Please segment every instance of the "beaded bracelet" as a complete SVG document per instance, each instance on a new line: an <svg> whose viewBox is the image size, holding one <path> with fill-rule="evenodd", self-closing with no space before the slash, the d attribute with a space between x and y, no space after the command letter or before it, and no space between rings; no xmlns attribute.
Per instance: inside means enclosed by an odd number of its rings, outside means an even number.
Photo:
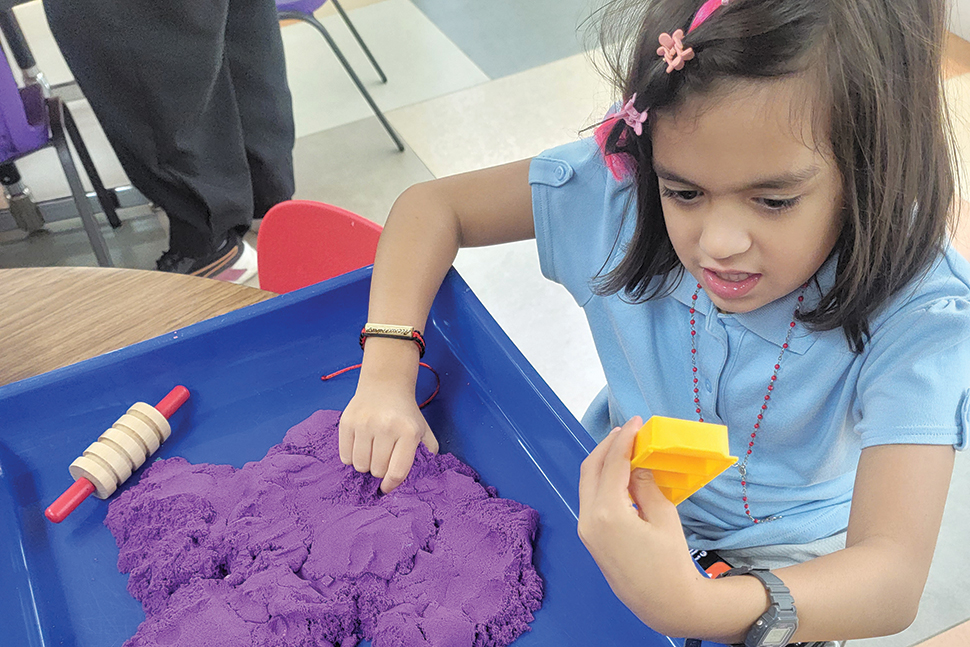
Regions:
<svg viewBox="0 0 970 647"><path fill-rule="evenodd" d="M423 359L425 352L425 342L421 332L410 326L405 326L385 324L366 323L360 334L359 341L361 348L363 351L367 337L380 337L413 341L418 346L419 352L419 357Z"/></svg>

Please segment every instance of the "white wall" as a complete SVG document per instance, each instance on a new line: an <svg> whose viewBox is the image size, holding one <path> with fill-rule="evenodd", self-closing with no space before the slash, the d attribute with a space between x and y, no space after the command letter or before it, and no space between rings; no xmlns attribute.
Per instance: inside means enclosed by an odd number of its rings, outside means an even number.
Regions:
<svg viewBox="0 0 970 647"><path fill-rule="evenodd" d="M970 0L951 0L950 31L964 39L970 41Z"/></svg>

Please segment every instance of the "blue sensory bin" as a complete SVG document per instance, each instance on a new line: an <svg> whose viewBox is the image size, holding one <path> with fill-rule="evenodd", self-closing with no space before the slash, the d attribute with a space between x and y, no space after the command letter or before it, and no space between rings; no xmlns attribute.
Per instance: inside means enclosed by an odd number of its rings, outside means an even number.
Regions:
<svg viewBox="0 0 970 647"><path fill-rule="evenodd" d="M354 371L324 382L319 377L360 361L357 336L366 316L370 274L369 267L142 343L36 377L0 387L0 646L119 647L145 618L139 603L126 592L127 576L116 569L118 551L104 521L109 502L90 497L59 526L46 521L43 510L72 483L67 465L138 400L156 404L175 384L184 384L193 395L172 418L173 436L150 458L184 456L188 461L241 465L261 458L289 429L319 409L343 409L354 392L358 376ZM616 644L667 646L681 644L649 630L617 599L576 535L579 465L593 447L593 441L520 353L453 269L435 300L425 335L428 351L425 360L441 374L441 394L423 410L444 451L470 464L502 496L528 504L541 514L534 561L545 584L545 599L528 632L515 641L516 646ZM422 368L418 389L422 400L434 388L434 378ZM139 481L139 469L120 490Z"/></svg>

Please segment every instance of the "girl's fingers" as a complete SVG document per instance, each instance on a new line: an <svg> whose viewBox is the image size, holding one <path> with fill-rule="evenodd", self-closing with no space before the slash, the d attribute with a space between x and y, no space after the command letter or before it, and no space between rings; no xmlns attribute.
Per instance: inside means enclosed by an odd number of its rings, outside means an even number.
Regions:
<svg viewBox="0 0 970 647"><path fill-rule="evenodd" d="M422 441L426 447L431 453L436 454L439 452L439 443L430 428L431 427L427 427L426 431L422 439Z"/></svg>
<svg viewBox="0 0 970 647"><path fill-rule="evenodd" d="M361 434L356 434L354 440L352 455L352 462L355 470L361 473L366 473L370 471L372 448L372 437Z"/></svg>
<svg viewBox="0 0 970 647"><path fill-rule="evenodd" d="M390 459L388 468L380 487L381 491L385 493L389 493L403 482L410 471L413 464L417 447L416 444L403 439L398 439L394 446Z"/></svg>
<svg viewBox="0 0 970 647"><path fill-rule="evenodd" d="M354 432L351 424L345 424L345 418L342 416L338 424L338 452L341 462L346 465L352 465L354 438Z"/></svg>
<svg viewBox="0 0 970 647"><path fill-rule="evenodd" d="M639 516L645 521L654 522L658 520L658 515L669 515L672 508L676 517L676 509L660 490L655 481L652 471L645 469L635 469L631 475L629 488L630 496L636 504Z"/></svg>
<svg viewBox="0 0 970 647"><path fill-rule="evenodd" d="M374 437L369 468L370 473L375 477L382 478L386 475L394 448L395 444L394 439L384 435Z"/></svg>
<svg viewBox="0 0 970 647"><path fill-rule="evenodd" d="M614 440L605 452L600 479L601 487L613 492L626 492L630 484L631 460L636 434L643 424L640 416L635 416L624 425L617 433L613 434Z"/></svg>
<svg viewBox="0 0 970 647"><path fill-rule="evenodd" d="M579 493L581 502L584 498L589 498L598 489L599 479L605 457L616 435L620 428L616 427L598 444L581 465Z"/></svg>

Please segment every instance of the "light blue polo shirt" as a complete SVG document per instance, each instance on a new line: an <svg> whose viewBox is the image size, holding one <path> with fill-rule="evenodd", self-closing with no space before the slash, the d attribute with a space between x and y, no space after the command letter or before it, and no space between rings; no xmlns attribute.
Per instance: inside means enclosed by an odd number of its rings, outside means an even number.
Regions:
<svg viewBox="0 0 970 647"><path fill-rule="evenodd" d="M732 467L678 507L691 548L734 549L777 544L803 544L846 530L856 468L862 448L884 444L943 444L966 448L970 421L970 265L952 249L939 257L929 273L881 308L870 324L872 336L861 355L850 350L841 329L815 333L798 323L785 356L747 468L750 512L758 518L781 517L769 523L753 524L744 514L739 471ZM585 419L601 421L587 431L598 440L633 416L659 415L696 420L691 380L689 305L697 284L686 274L670 296L637 304L627 303L620 294L606 297L593 294L592 279L616 265L633 231L635 191L630 180L617 182L607 168L594 141L587 139L546 151L532 161L530 172L535 226L541 269L546 277L565 286L585 312L607 379L607 410L590 412ZM721 314L701 290L696 305L697 361L701 404L705 421L728 425L732 455L743 456L796 305L795 293L747 314ZM823 291L833 285L835 264L829 260L817 275ZM817 287L807 289L804 310L813 309L821 296ZM899 474L902 479L919 479L920 474Z"/></svg>

